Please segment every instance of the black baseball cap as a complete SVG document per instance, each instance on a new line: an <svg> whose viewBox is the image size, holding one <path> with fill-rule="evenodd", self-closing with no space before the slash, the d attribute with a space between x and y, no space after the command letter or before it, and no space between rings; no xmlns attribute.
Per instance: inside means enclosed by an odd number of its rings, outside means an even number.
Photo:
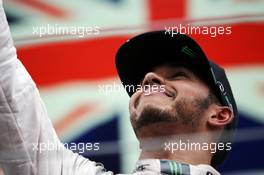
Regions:
<svg viewBox="0 0 264 175"><path fill-rule="evenodd" d="M169 34L164 30L160 31L154 31L141 34L134 37L126 41L118 50L116 56L116 68L121 81L124 87L131 86L137 86L147 73L157 66L169 62L183 64L181 63L192 64L192 68L196 69L196 72L199 71L203 74L209 82L210 87L214 90L215 94L223 106L228 106L233 110L234 120L225 127L228 134L224 134L220 140L223 143L232 142L235 128L238 120L238 113L236 103L227 77L223 68L208 59L206 55L198 44L190 37L184 34L174 34L173 36ZM214 166L221 164L225 159L229 151L225 150L217 150L213 157L211 164ZM129 96L132 96L134 92L129 88L125 88Z"/></svg>

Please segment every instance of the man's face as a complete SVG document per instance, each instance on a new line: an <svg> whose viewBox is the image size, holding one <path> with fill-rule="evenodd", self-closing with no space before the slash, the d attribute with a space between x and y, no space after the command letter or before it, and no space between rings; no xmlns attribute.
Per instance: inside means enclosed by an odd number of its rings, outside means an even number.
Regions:
<svg viewBox="0 0 264 175"><path fill-rule="evenodd" d="M146 74L140 86L146 86L150 88L142 88L145 90L135 92L131 97L129 106L131 121L132 125L137 135L139 136L141 132L147 132L149 136L151 132L154 133L159 130L165 134L175 134L176 131L184 133L189 130L194 131L197 127L199 122L201 122L204 111L208 108L210 101L208 96L209 92L208 86L202 81L191 71L184 67L171 66L167 64L164 64L153 69L153 71Z"/></svg>

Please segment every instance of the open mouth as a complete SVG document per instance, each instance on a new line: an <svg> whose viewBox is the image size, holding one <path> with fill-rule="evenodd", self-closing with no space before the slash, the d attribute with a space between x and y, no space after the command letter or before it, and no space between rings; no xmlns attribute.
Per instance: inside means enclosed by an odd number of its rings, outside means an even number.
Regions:
<svg viewBox="0 0 264 175"><path fill-rule="evenodd" d="M171 98L175 98L176 94L174 93L170 90L164 86L159 86L154 88L152 87L151 87L145 90L147 91L144 91L144 96L149 96L159 94L164 95Z"/></svg>
<svg viewBox="0 0 264 175"><path fill-rule="evenodd" d="M158 88L157 88L153 90L153 89L154 88L149 87L149 89L152 89L152 90L144 89L146 90L142 92L141 95L137 96L139 97L135 99L134 104L135 109L139 104L141 98L144 97L152 96L157 95L161 95L166 97L172 100L172 101L175 100L177 92L176 90L172 89L169 87L164 86L161 88L162 87Z"/></svg>
<svg viewBox="0 0 264 175"><path fill-rule="evenodd" d="M169 97L171 97L175 98L176 95L170 91L168 90L167 90L163 93Z"/></svg>

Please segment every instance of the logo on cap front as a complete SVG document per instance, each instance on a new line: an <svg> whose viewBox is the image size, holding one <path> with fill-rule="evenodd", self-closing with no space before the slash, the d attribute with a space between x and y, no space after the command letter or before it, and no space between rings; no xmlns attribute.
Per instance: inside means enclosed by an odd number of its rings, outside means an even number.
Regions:
<svg viewBox="0 0 264 175"><path fill-rule="evenodd" d="M187 46L185 46L180 50L183 52L188 55L192 58L198 57L197 56L197 54L191 49Z"/></svg>

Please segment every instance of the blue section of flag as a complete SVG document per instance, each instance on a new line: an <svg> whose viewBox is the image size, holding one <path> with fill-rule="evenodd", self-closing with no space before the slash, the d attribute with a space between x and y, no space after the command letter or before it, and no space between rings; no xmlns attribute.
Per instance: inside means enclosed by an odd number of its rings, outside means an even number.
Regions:
<svg viewBox="0 0 264 175"><path fill-rule="evenodd" d="M224 163L224 164L219 167L220 172L224 172L223 174L226 172L236 171L253 170L263 170L264 166L263 155L264 157L264 137L260 138L262 139L248 140L247 140L239 142L235 142L232 146L232 150L228 158ZM256 134L260 136L264 133L264 124L253 120L253 118L243 114L240 114L240 117L238 126L238 130L241 129L252 129L257 128L259 132L255 133L248 133L248 135L252 135L252 138L256 136Z"/></svg>
<svg viewBox="0 0 264 175"><path fill-rule="evenodd" d="M88 158L91 160L102 163L107 170L112 171L116 173L120 172L121 159L120 157L119 146L118 142L119 138L118 130L119 124L119 119L118 115L113 116L115 117L111 117L110 116L111 120L108 120L101 124L96 126L91 130L85 132L77 138L76 139L71 141L71 143L96 143L96 142L100 143L100 151L88 151L84 154L82 154L83 156ZM114 149L111 149L113 145L105 144L106 143L114 143ZM102 154L102 153L106 153L107 154ZM109 149L110 146L110 151Z"/></svg>
<svg viewBox="0 0 264 175"><path fill-rule="evenodd" d="M119 3L123 1L124 0L104 0L112 3Z"/></svg>
<svg viewBox="0 0 264 175"><path fill-rule="evenodd" d="M6 11L6 15L9 25L12 25L18 23L22 21L22 18L9 12L10 11Z"/></svg>

